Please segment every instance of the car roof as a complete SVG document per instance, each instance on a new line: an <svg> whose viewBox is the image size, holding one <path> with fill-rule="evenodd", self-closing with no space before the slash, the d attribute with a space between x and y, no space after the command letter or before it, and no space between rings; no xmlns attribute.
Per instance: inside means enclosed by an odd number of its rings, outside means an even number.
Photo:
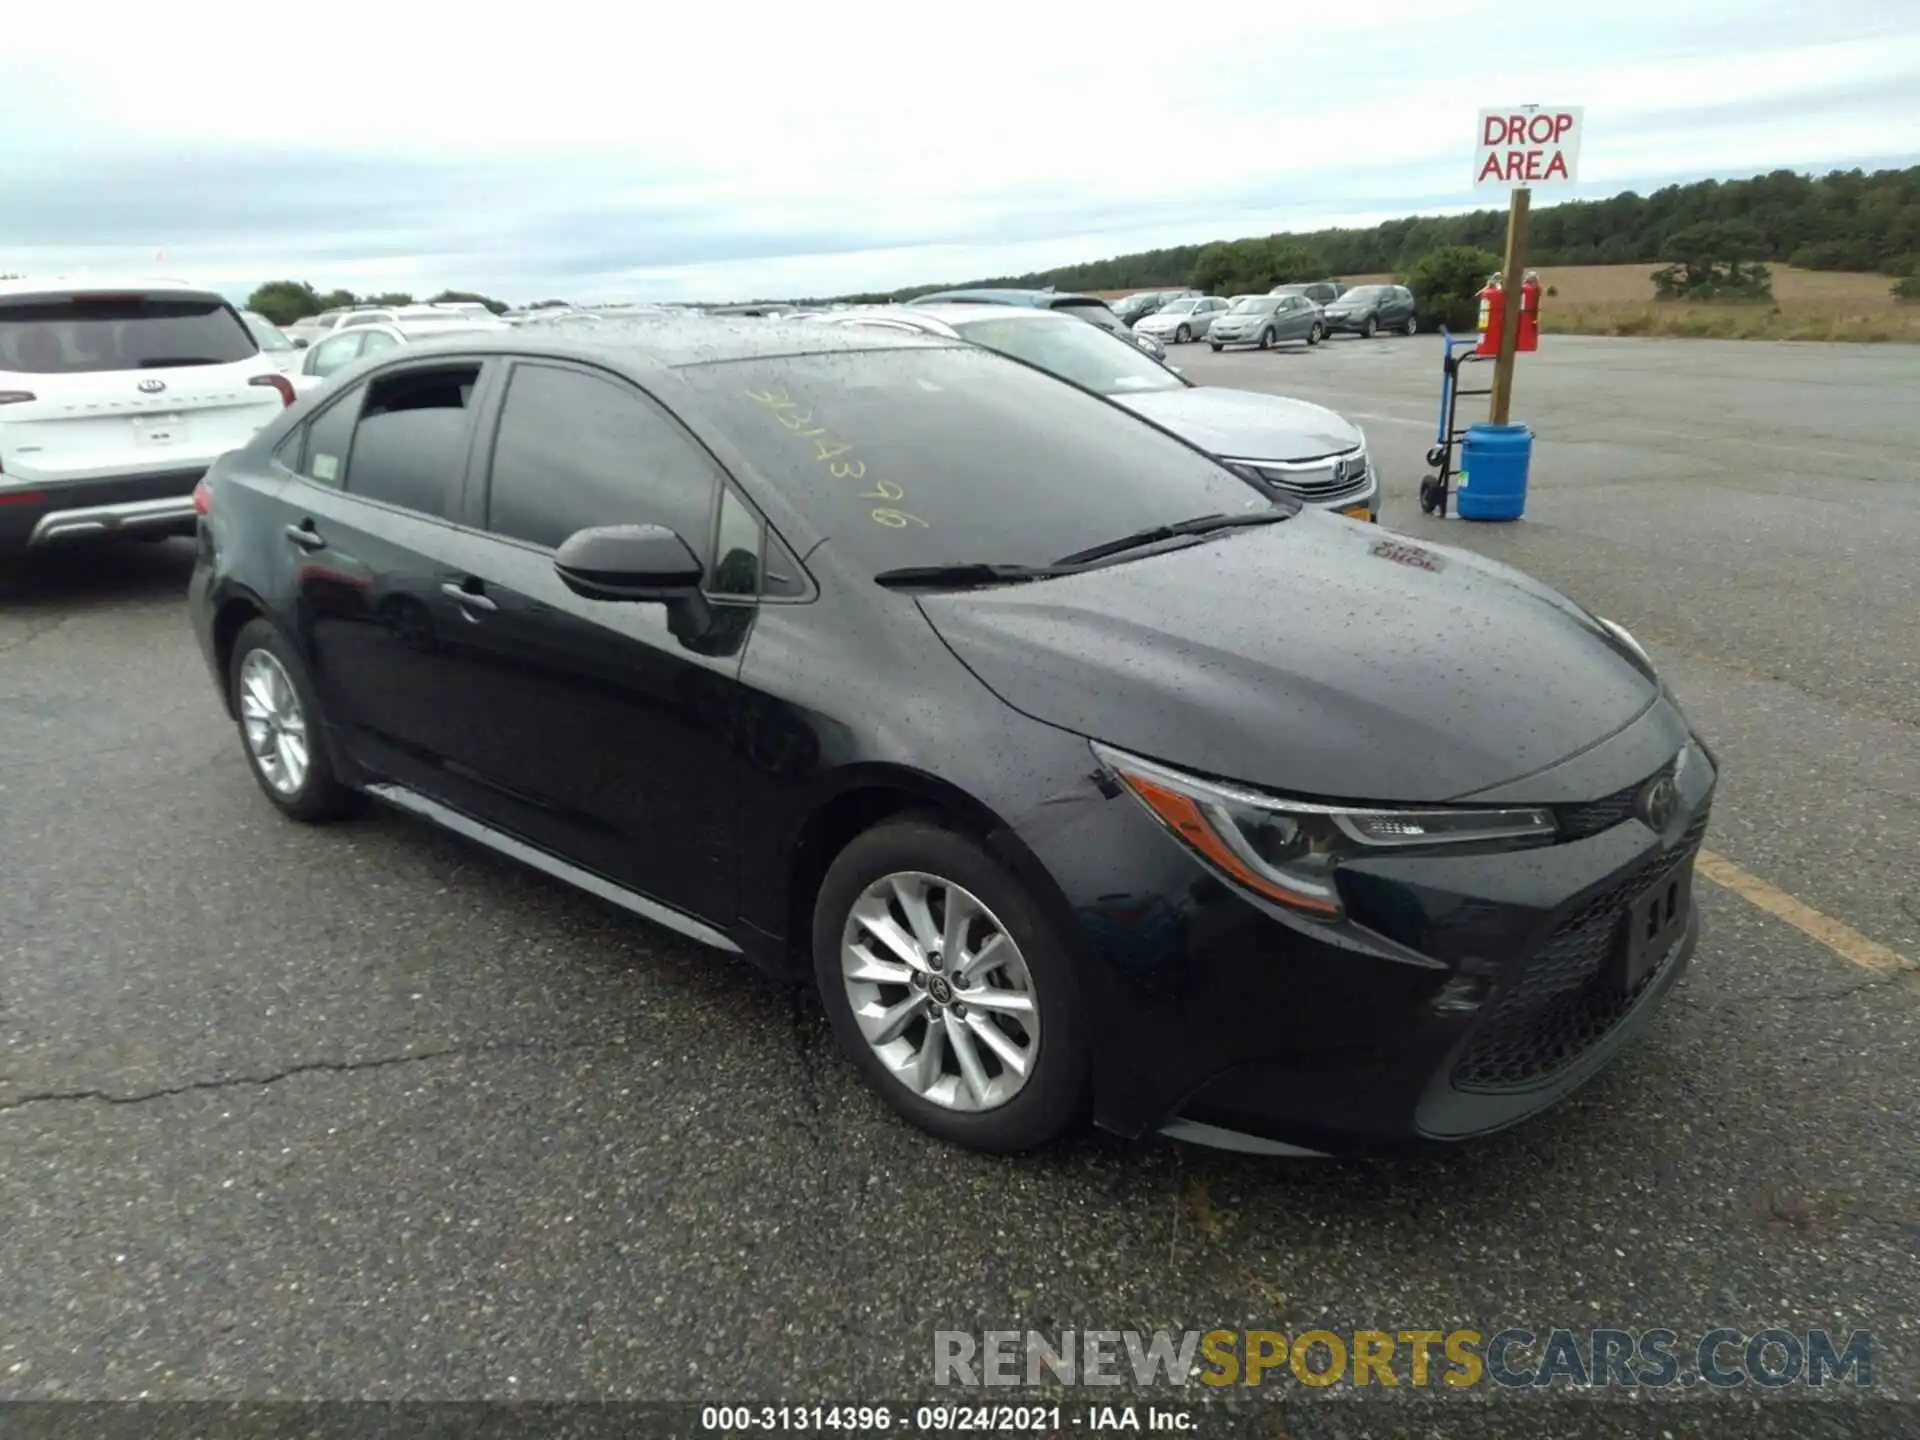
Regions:
<svg viewBox="0 0 1920 1440"><path fill-rule="evenodd" d="M826 324L809 319L662 316L658 317L609 317L593 323L561 318L533 329L511 326L448 337L465 353L519 353L580 360L630 370L644 371L750 359L910 348L952 348L962 343L931 334ZM423 332L422 339L439 339Z"/></svg>
<svg viewBox="0 0 1920 1440"><path fill-rule="evenodd" d="M133 276L55 276L0 279L0 296L84 294L171 293L186 296L215 298L230 304L217 292L185 280L171 277Z"/></svg>
<svg viewBox="0 0 1920 1440"><path fill-rule="evenodd" d="M1108 304L1099 297L1078 292L1009 288L962 288L931 292L906 303L918 307L929 303L950 302L992 303L1023 307L1046 308L1060 301L1070 301L1076 304Z"/></svg>

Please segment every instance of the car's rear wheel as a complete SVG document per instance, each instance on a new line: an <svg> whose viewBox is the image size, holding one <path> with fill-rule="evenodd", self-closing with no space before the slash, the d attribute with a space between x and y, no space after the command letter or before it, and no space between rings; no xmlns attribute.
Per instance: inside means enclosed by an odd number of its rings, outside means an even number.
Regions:
<svg viewBox="0 0 1920 1440"><path fill-rule="evenodd" d="M1363 323L1360 330L1362 338L1371 339L1376 335L1378 327L1375 319L1370 316Z"/></svg>
<svg viewBox="0 0 1920 1440"><path fill-rule="evenodd" d="M1178 327L1174 338L1176 342L1182 344L1189 343L1192 337L1189 326L1183 324Z"/></svg>
<svg viewBox="0 0 1920 1440"><path fill-rule="evenodd" d="M1316 322L1311 326L1306 340L1310 346L1317 346L1324 337L1324 331L1322 326Z"/></svg>
<svg viewBox="0 0 1920 1440"><path fill-rule="evenodd" d="M979 1149L1006 1152L1030 1149L1051 1141L1081 1116L1088 1087L1086 1017L1070 963L1023 885L974 841L926 816L887 821L855 839L831 865L817 898L812 939L817 983L837 1037L845 1052L894 1110L941 1139Z"/></svg>
<svg viewBox="0 0 1920 1440"><path fill-rule="evenodd" d="M1407 319L1403 328L1404 334L1410 337L1417 335L1418 331L1418 324L1417 315L1410 315Z"/></svg>
<svg viewBox="0 0 1920 1440"><path fill-rule="evenodd" d="M311 822L332 818L346 810L351 796L334 774L321 731L322 724L309 677L295 650L268 621L256 618L243 627L235 641L229 671L232 705L250 768L268 799L291 818Z"/></svg>

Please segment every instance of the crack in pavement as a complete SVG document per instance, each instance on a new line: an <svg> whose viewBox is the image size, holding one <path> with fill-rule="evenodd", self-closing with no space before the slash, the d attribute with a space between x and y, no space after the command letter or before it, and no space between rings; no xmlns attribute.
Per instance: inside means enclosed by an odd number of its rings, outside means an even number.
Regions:
<svg viewBox="0 0 1920 1440"><path fill-rule="evenodd" d="M31 1093L0 1102L0 1114L44 1104L95 1102L110 1105L134 1105L195 1092L245 1087L267 1087L296 1076L317 1073L349 1074L428 1062L460 1056L578 1047L542 1045L534 1042L503 1042L478 1045L463 1045L350 1061L318 1061L302 1062L262 1074L224 1076L122 1095L96 1088Z"/></svg>

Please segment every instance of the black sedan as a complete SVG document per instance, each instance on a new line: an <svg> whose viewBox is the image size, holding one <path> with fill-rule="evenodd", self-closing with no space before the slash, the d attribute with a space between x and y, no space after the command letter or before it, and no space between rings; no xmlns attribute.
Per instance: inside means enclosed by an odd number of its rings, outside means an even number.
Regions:
<svg viewBox="0 0 1920 1440"><path fill-rule="evenodd" d="M1090 1112L1103 1126L1288 1154L1473 1136L1539 1111L1591 1074L1635 1034L1689 961L1698 926L1689 886L1717 769L1629 635L1514 571L1266 497L1195 449L1104 399L960 341L770 320L531 327L413 347L359 364L216 463L201 486L191 620L265 797L294 820L321 821L366 794L516 858L650 920L778 972L812 972L844 1049L894 1108L939 1137L994 1150L1037 1146Z"/></svg>

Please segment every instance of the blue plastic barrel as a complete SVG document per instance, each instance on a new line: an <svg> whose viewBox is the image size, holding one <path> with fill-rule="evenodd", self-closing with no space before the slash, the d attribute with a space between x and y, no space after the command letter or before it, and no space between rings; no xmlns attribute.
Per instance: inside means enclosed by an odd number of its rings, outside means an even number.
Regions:
<svg viewBox="0 0 1920 1440"><path fill-rule="evenodd" d="M1457 515L1464 520L1511 521L1522 517L1526 501L1533 434L1525 424L1487 424L1469 426L1463 443L1455 505Z"/></svg>

